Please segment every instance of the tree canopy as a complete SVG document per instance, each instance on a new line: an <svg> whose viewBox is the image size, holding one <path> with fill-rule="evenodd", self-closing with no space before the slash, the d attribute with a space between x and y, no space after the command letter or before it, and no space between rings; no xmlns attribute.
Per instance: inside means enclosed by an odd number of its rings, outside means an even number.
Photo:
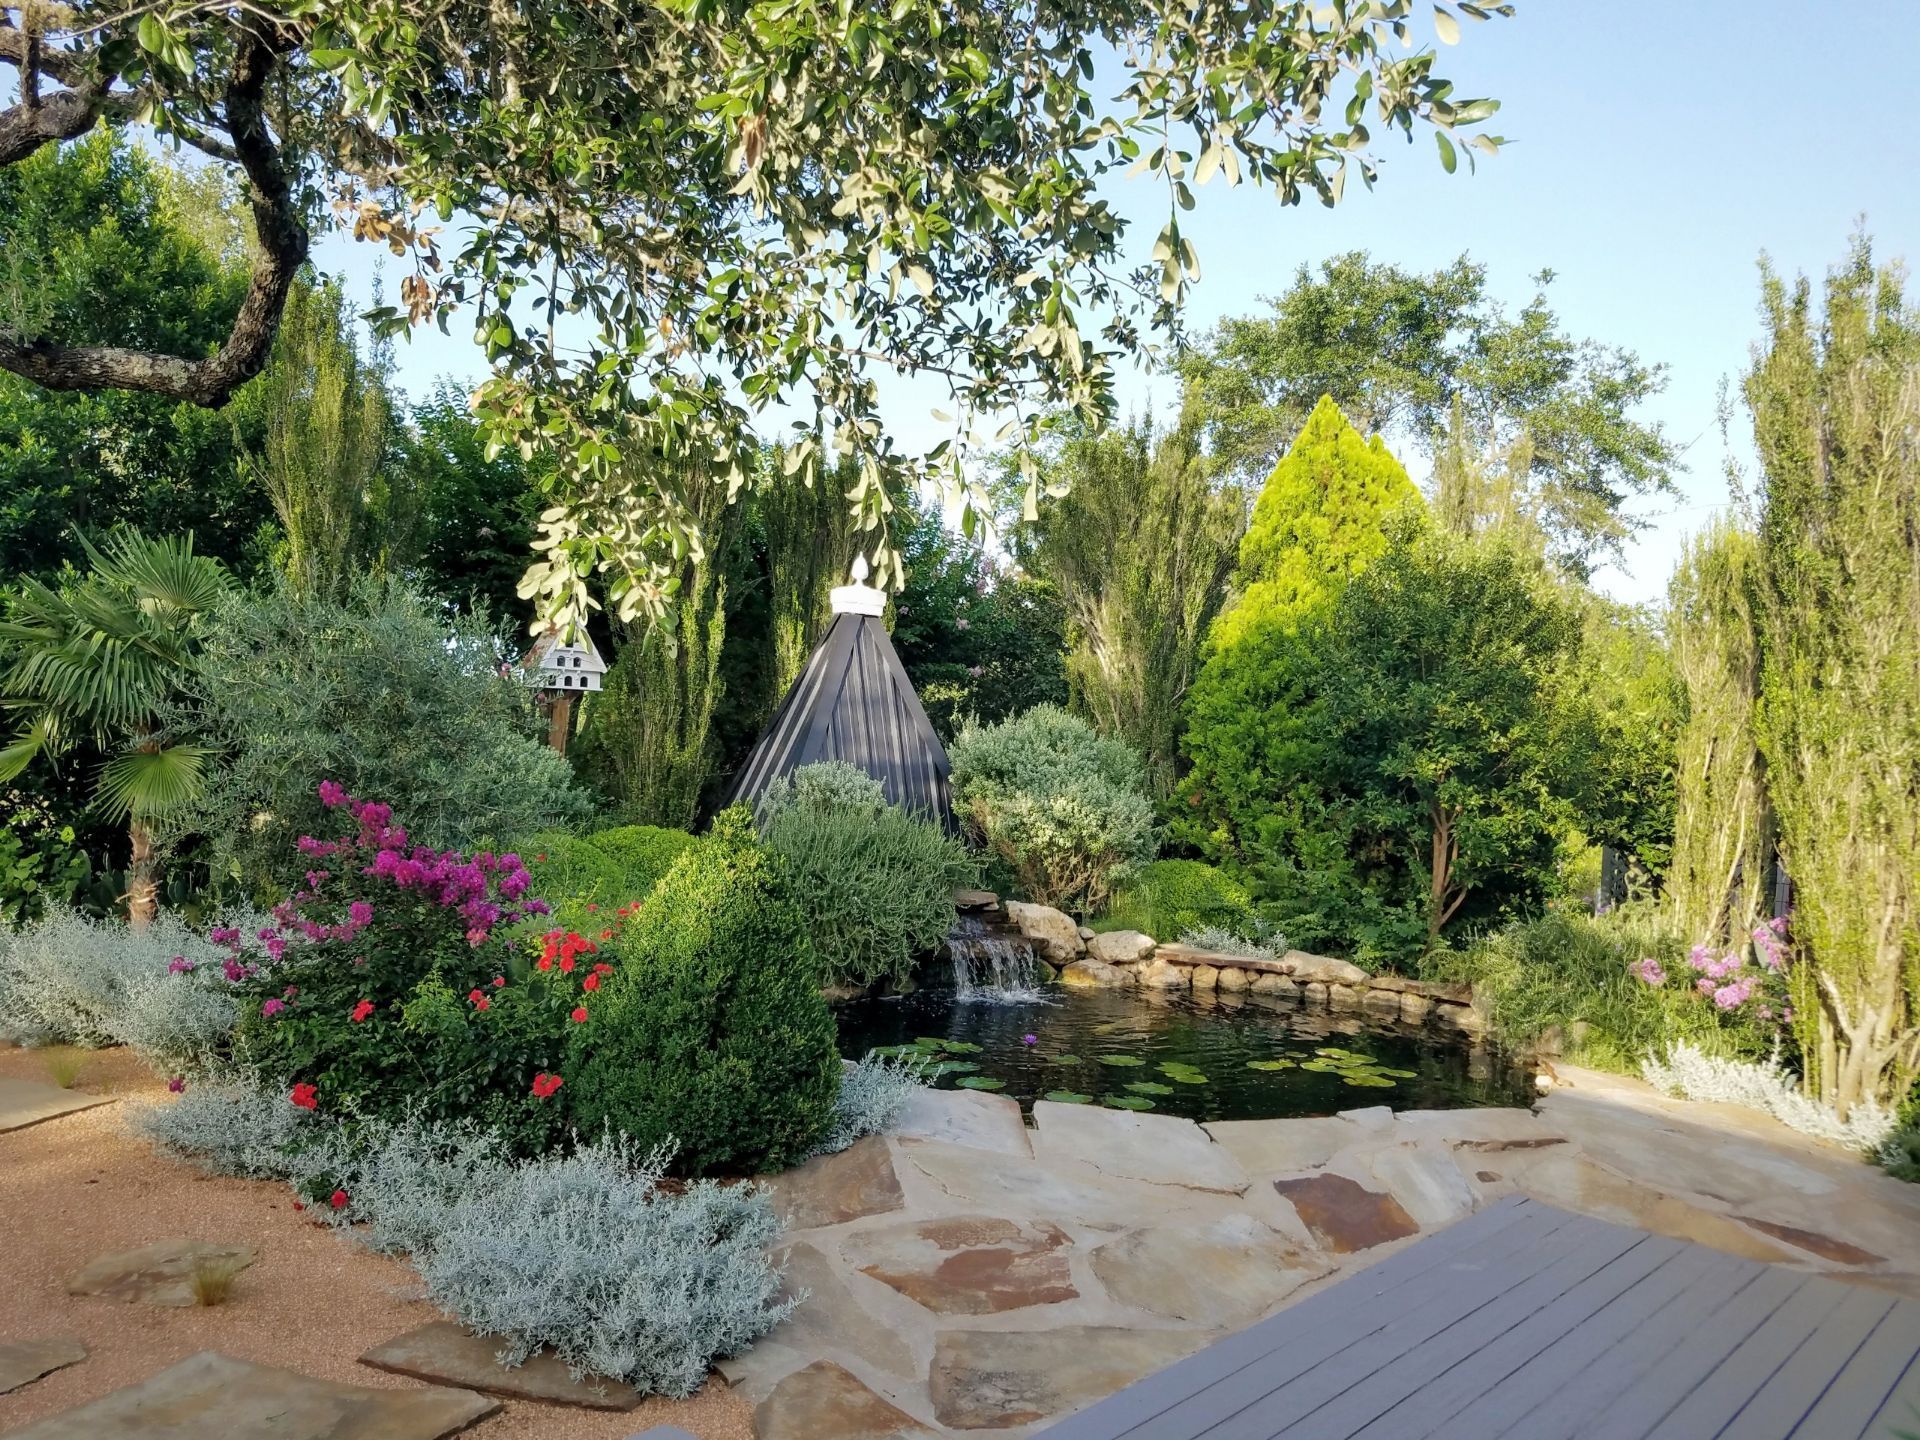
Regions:
<svg viewBox="0 0 1920 1440"><path fill-rule="evenodd" d="M75 333L45 314L10 315L0 327L0 366L54 389L127 388L217 407L263 365L313 227L328 203L407 266L387 327L470 316L496 374L478 398L494 444L552 455L536 561L522 584L549 618L582 619L593 575L623 618L663 608L699 527L671 478L687 465L745 484L755 455L751 418L776 401L818 414L787 456L805 474L835 451L859 467L850 502L886 579L897 578L887 498L923 476L961 484L975 417L1011 411L1029 423L1050 406L1104 419L1114 360L1169 327L1200 262L1180 218L1211 179L1269 187L1281 203L1338 200L1350 170L1372 184L1376 138L1431 127L1445 168L1500 143L1479 129L1497 102L1458 98L1412 30L1412 0L1246 10L1141 0L1030 0L1006 7L904 1L882 10L816 0L578 0L516 8L484 0L290 0L240 7L102 2L0 9L0 59L17 73L18 99L0 112L0 169L103 124L137 118L244 177L254 230L249 280L224 342L212 351ZM922 457L898 454L881 432L875 376L884 370L944 377L957 409L953 436ZM1129 169L1165 188L1168 217L1146 263L1136 268L1103 184ZM1512 5L1459 2L1430 12L1440 41ZM53 255L29 274L52 284L61 260Z"/></svg>

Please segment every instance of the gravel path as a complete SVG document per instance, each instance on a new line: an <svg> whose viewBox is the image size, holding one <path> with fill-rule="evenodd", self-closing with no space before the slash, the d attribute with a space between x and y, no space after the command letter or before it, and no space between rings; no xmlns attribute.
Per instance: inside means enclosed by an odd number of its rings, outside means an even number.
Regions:
<svg viewBox="0 0 1920 1440"><path fill-rule="evenodd" d="M0 1433L89 1401L204 1349L362 1386L408 1387L416 1383L356 1364L357 1354L438 1314L426 1302L409 1299L416 1277L403 1262L370 1254L292 1209L292 1194L281 1184L208 1177L159 1155L128 1131L123 1106L116 1103L0 1135L0 1215L6 1218L0 1260L0 1341L77 1335L91 1351L85 1361L0 1398ZM239 1276L228 1304L213 1308L169 1309L66 1294L65 1277L96 1256L172 1237L255 1245L260 1259ZM625 1415L508 1401L502 1411L467 1432L478 1440L588 1440L628 1436L656 1424L677 1424L703 1440L747 1440L752 1408L716 1379L689 1402L654 1400ZM114 1051L89 1053L76 1088L138 1100L165 1099L164 1085L129 1054ZM36 1052L0 1048L0 1075L48 1082L47 1057Z"/></svg>

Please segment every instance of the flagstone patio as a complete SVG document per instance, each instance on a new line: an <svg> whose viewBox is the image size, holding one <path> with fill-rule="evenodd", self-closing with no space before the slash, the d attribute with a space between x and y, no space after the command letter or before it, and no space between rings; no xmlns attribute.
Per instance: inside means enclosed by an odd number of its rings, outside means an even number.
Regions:
<svg viewBox="0 0 1920 1440"><path fill-rule="evenodd" d="M805 1297L789 1321L721 1371L756 1407L753 1426L763 1440L831 1433L846 1440L982 1433L1021 1437L1510 1194L1523 1193L1562 1208L1764 1261L1920 1296L1920 1190L1747 1111L1667 1100L1636 1081L1563 1067L1565 1084L1533 1109L1390 1113L1384 1106L1321 1119L1196 1124L1172 1117L1040 1102L1029 1128L1014 1101L980 1092L925 1092L897 1130L772 1181L789 1226L783 1241L790 1291Z"/></svg>

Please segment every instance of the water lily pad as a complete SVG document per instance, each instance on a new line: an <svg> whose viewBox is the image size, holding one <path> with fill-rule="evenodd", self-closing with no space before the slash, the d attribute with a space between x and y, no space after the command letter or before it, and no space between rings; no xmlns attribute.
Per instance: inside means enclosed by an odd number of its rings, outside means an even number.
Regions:
<svg viewBox="0 0 1920 1440"><path fill-rule="evenodd" d="M981 1075L972 1075L957 1081L958 1087L974 1090L993 1091L1004 1089L1007 1082L1003 1079L997 1077Z"/></svg>
<svg viewBox="0 0 1920 1440"><path fill-rule="evenodd" d="M1280 1058L1257 1060L1247 1062L1247 1068L1258 1071L1278 1071L1293 1068L1299 1063L1291 1059Z"/></svg>
<svg viewBox="0 0 1920 1440"><path fill-rule="evenodd" d="M1119 1068L1127 1068L1143 1066L1146 1062L1141 1057L1126 1055L1117 1055L1101 1054L1094 1057L1101 1065Z"/></svg>
<svg viewBox="0 0 1920 1440"><path fill-rule="evenodd" d="M981 1052L982 1047L978 1044L941 1037L919 1037L914 1044L925 1048L937 1050L952 1054L976 1054Z"/></svg>
<svg viewBox="0 0 1920 1440"><path fill-rule="evenodd" d="M1210 1083L1209 1077L1193 1066L1184 1062L1163 1062L1158 1068L1166 1075L1177 1083L1192 1085L1202 1085Z"/></svg>
<svg viewBox="0 0 1920 1440"><path fill-rule="evenodd" d="M1064 1090L1054 1090L1046 1093L1042 1098L1050 1102L1070 1104L1085 1104L1091 1102L1093 1097L1087 1094Z"/></svg>
<svg viewBox="0 0 1920 1440"><path fill-rule="evenodd" d="M924 1057L927 1052L924 1048L914 1044L898 1044L869 1049L867 1058L883 1058L896 1059Z"/></svg>
<svg viewBox="0 0 1920 1440"><path fill-rule="evenodd" d="M1344 1068L1326 1060L1307 1060L1300 1063L1299 1068L1303 1070L1318 1073L1338 1073Z"/></svg>
<svg viewBox="0 0 1920 1440"><path fill-rule="evenodd" d="M957 1060L942 1060L925 1068L922 1073L926 1078L937 1079L947 1075L965 1075L976 1071L980 1068L977 1063Z"/></svg>
<svg viewBox="0 0 1920 1440"><path fill-rule="evenodd" d="M1399 1069L1383 1068L1375 1068L1373 1073L1398 1079L1417 1078L1417 1072Z"/></svg>
<svg viewBox="0 0 1920 1440"><path fill-rule="evenodd" d="M1347 1085L1368 1088L1392 1088L1397 1084L1394 1080L1372 1072L1358 1071L1343 1073L1342 1078Z"/></svg>
<svg viewBox="0 0 1920 1440"><path fill-rule="evenodd" d="M1042 1057L1052 1064L1065 1065L1075 1065L1084 1063L1081 1057L1071 1054L1062 1054L1058 1055Z"/></svg>
<svg viewBox="0 0 1920 1440"><path fill-rule="evenodd" d="M1136 1111L1147 1111L1155 1108L1155 1102L1143 1095L1108 1095L1102 1097L1100 1102L1104 1107Z"/></svg>
<svg viewBox="0 0 1920 1440"><path fill-rule="evenodd" d="M1132 1092L1149 1095L1166 1095L1176 1093L1173 1087L1150 1081L1137 1081L1128 1083L1126 1088Z"/></svg>

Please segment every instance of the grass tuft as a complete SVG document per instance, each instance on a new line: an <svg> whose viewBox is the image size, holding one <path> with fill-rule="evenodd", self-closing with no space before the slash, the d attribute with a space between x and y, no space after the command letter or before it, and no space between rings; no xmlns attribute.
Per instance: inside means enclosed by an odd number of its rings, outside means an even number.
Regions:
<svg viewBox="0 0 1920 1440"><path fill-rule="evenodd" d="M190 1275L190 1284L195 1304L202 1307L211 1307L225 1304L230 1297L236 1277L245 1266L235 1259L205 1258L196 1263Z"/></svg>
<svg viewBox="0 0 1920 1440"><path fill-rule="evenodd" d="M43 1062L50 1080L61 1089L72 1089L78 1082L86 1068L87 1058L83 1052L71 1046L54 1046L44 1053Z"/></svg>

